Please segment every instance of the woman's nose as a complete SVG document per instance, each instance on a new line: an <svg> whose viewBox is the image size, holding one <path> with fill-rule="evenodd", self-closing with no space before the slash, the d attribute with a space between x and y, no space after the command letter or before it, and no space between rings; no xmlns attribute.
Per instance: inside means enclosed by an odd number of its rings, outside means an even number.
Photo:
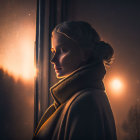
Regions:
<svg viewBox="0 0 140 140"><path fill-rule="evenodd" d="M54 55L50 61L53 65L56 61L56 55Z"/></svg>

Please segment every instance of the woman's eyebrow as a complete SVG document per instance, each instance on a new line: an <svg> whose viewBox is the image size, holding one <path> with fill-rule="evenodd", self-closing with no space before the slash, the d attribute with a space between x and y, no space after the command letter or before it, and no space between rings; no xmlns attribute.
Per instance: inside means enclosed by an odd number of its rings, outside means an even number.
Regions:
<svg viewBox="0 0 140 140"><path fill-rule="evenodd" d="M51 48L51 52L56 52L56 50L60 50L59 49L64 47L62 46L66 43L62 43L58 45L57 45L55 50L55 48Z"/></svg>
<svg viewBox="0 0 140 140"><path fill-rule="evenodd" d="M51 48L51 52L55 52L56 50L53 48Z"/></svg>
<svg viewBox="0 0 140 140"><path fill-rule="evenodd" d="M63 45L66 43L62 43L58 45L57 44L56 48L63 47Z"/></svg>

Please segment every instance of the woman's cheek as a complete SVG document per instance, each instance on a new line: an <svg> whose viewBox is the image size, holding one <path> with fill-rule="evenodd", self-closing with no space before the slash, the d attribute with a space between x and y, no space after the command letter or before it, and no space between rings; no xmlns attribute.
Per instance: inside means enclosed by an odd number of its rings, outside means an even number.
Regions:
<svg viewBox="0 0 140 140"><path fill-rule="evenodd" d="M68 62L70 59L69 55L70 53L71 52L66 52L68 53L65 53L61 55L59 60L60 62L60 64L64 64Z"/></svg>

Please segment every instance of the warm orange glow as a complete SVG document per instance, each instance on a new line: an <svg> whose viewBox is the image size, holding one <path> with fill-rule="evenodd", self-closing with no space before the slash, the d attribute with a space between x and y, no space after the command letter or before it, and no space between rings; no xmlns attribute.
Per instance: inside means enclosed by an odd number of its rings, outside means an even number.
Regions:
<svg viewBox="0 0 140 140"><path fill-rule="evenodd" d="M38 73L38 70L35 66L34 68L34 77L36 77Z"/></svg>
<svg viewBox="0 0 140 140"><path fill-rule="evenodd" d="M6 36L3 41L2 45L3 53L0 54L0 66L10 74L13 75L15 79L21 78L25 80L31 80L33 79L35 75L34 70L34 47L35 33L35 29L33 25L31 25L25 21L23 21L22 24L17 27L14 27L10 29L11 34L7 35Z"/></svg>
<svg viewBox="0 0 140 140"><path fill-rule="evenodd" d="M122 91L123 87L123 84L120 79L116 78L112 80L111 83L111 88L114 90L112 91L118 92Z"/></svg>

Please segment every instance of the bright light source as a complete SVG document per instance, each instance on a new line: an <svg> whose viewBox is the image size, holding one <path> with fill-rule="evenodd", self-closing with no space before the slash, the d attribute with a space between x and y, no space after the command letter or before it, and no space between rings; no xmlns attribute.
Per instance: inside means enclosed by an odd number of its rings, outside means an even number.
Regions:
<svg viewBox="0 0 140 140"><path fill-rule="evenodd" d="M34 68L34 37L35 33L34 26L30 23L27 21L22 20L24 21L19 21L19 26L18 26L11 28L7 31L5 32L11 32L10 36L6 35L5 39L1 45L3 46L3 53L0 53L0 67L1 67L16 79L20 79L19 78L29 81L33 80L34 76L36 76L36 71ZM9 41L6 41L7 40ZM4 49L5 48L7 49Z"/></svg>
<svg viewBox="0 0 140 140"><path fill-rule="evenodd" d="M120 81L122 80L120 80L116 78L117 79L112 80L111 85L112 89L117 92L117 91L121 91L123 86L122 82Z"/></svg>

